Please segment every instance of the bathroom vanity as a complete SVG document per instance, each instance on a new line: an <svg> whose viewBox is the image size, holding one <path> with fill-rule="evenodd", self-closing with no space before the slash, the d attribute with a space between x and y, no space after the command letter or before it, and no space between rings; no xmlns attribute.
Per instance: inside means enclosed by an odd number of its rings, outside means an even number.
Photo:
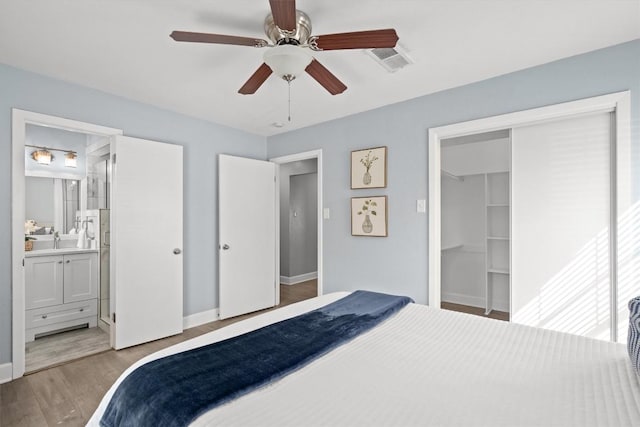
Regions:
<svg viewBox="0 0 640 427"><path fill-rule="evenodd" d="M25 325L27 342L33 341L36 335L83 325L96 328L98 314L97 310L98 284L98 249L87 249L67 248L65 249L44 249L25 252Z"/></svg>

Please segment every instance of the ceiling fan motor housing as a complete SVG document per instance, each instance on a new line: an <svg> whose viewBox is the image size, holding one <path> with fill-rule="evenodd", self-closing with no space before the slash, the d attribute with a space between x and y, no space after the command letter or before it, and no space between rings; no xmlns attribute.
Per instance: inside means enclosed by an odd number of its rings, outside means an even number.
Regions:
<svg viewBox="0 0 640 427"><path fill-rule="evenodd" d="M295 45L306 44L311 34L312 28L311 21L308 15L300 10L296 10L296 31L291 31L283 30L275 25L273 15L269 14L265 19L264 26L265 35L276 45L290 44Z"/></svg>

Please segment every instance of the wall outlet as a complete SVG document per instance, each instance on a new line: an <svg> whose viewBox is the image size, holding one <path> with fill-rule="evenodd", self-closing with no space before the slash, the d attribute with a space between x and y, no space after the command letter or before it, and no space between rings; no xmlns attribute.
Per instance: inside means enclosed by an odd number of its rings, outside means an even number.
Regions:
<svg viewBox="0 0 640 427"><path fill-rule="evenodd" d="M426 200L424 199L418 199L416 205L416 211L419 213L426 213Z"/></svg>

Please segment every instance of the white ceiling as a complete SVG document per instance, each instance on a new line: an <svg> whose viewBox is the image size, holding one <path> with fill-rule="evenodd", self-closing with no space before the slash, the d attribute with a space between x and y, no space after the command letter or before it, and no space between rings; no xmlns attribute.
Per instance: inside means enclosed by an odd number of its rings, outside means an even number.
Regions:
<svg viewBox="0 0 640 427"><path fill-rule="evenodd" d="M287 123L287 84L272 75L255 95L239 95L237 91L262 62L263 49L237 46L178 43L168 38L172 30L206 32L264 38L263 21L269 11L268 0L81 0L0 0L0 62L261 135L271 135L314 124L604 47L640 38L640 0L358 0L297 0L297 8L311 16L314 35L393 27L415 64L391 75L361 50L318 52L314 56L349 87L345 93L333 97L307 75L300 76L291 86L292 121ZM286 123L282 128L273 127L274 122Z"/></svg>

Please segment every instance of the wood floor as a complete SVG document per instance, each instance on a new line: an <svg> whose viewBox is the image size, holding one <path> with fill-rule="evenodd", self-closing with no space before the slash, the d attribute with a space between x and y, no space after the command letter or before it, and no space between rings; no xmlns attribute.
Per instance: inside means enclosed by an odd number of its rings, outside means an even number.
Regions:
<svg viewBox="0 0 640 427"><path fill-rule="evenodd" d="M26 426L30 427L49 426L84 426L93 413L106 391L126 368L141 358L156 351L258 314L259 312L211 323L185 330L182 334L118 351L111 350L27 375L11 382L0 385L0 427ZM281 306L289 304L316 296L317 280L306 282L290 286L281 285Z"/></svg>
<svg viewBox="0 0 640 427"><path fill-rule="evenodd" d="M441 302L441 308L444 309L476 315L505 321L509 321L509 313L494 310L488 315L485 314L483 308L451 303L445 302Z"/></svg>
<svg viewBox="0 0 640 427"><path fill-rule="evenodd" d="M47 367L51 367L86 356L103 352L110 349L110 339L108 334L104 331L97 327L69 331L40 338L26 344L25 359L25 372L29 373L37 371Z"/></svg>

